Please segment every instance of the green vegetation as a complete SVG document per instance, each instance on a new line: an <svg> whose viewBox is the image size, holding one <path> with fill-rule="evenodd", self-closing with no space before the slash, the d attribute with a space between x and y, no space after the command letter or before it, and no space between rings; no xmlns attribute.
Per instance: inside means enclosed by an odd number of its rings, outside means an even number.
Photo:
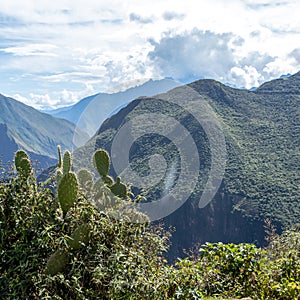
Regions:
<svg viewBox="0 0 300 300"><path fill-rule="evenodd" d="M106 211L95 209L92 191L87 191L84 184L93 180L90 173L83 169L80 181L72 170L71 157L67 151L60 161L57 170L59 178L57 195L53 195L49 189L37 184L33 170L28 168L31 164L26 153L20 151L15 154L16 177L12 177L9 181L0 183L0 294L2 299L213 299L217 298L224 299L247 297L254 299L298 299L300 292L300 232L298 227L287 230L281 235L277 235L270 222L266 222L269 245L264 250L251 244L238 244L206 243L198 247L186 258L178 261L173 265L169 265L163 257L168 248L169 233L164 231L160 226L154 226L147 223L132 223L120 218L115 219ZM101 172L102 177L108 176L109 160L104 151L95 155L95 159L102 159L103 164L98 161L96 165L105 165ZM127 196L121 199L112 194L106 193L113 198L119 199L123 206L130 205L131 199ZM109 191L111 184L102 180L101 190ZM67 190L65 182L69 180L72 173L71 184ZM74 178L79 183L74 185ZM63 195L67 196L65 201Z"/></svg>
<svg viewBox="0 0 300 300"><path fill-rule="evenodd" d="M299 192L300 182L299 170L300 146L300 112L299 108L300 94L300 72L289 78L267 82L257 90L253 92L245 90L234 89L212 80L201 80L188 85L202 97L209 102L218 115L219 119L222 124L227 144L228 159L224 181L225 193L229 198L239 197L239 201L235 204L235 208L250 218L271 218L285 225L290 225L298 222L300 211ZM201 169L203 173L199 175L199 182L196 193L196 199L201 194L210 164L210 154L203 130L189 114L181 108L161 101L159 95L156 99L144 99L126 116L127 120L146 112L160 113L174 117L189 130L195 141L203 159ZM149 150L144 148L152 146L147 139L147 143L143 140L138 140L132 152L133 163L140 165L140 172L147 168L147 156L151 154ZM162 142L151 151L167 156L173 156L168 152L173 151L170 144L166 146ZM177 97L180 92L179 88L163 97ZM190 101L192 107L194 101ZM148 124L141 124L142 127ZM106 128L110 128L107 123ZM98 144L102 144L99 139Z"/></svg>
<svg viewBox="0 0 300 300"><path fill-rule="evenodd" d="M299 223L300 205L300 176L299 172L300 146L300 112L299 108L300 92L300 72L288 78L276 80L266 83L255 91L242 90L229 87L213 80L199 80L187 86L199 95L198 99L190 99L186 94L187 88L178 88L165 94L154 97L145 97L137 99L105 122L94 137L87 145L75 151L74 159L79 162L84 162L85 153L98 148L104 148L110 153L112 143L118 131L127 121L148 113L162 114L175 119L187 129L197 146L200 157L200 169L196 188L188 201L173 214L163 219L164 223L177 228L171 240L176 248L171 258L179 255L176 249L181 246L188 249L198 242L222 240L228 242L255 241L260 245L264 245L263 220L269 217L279 228ZM213 201L203 209L199 209L197 205L206 182L211 162L210 149L207 137L203 129L190 112L203 97L208 102L216 113L222 125L226 141L227 151L227 164L223 182ZM173 142L158 134L146 135L137 139L131 147L129 160L132 168L141 177L150 174L149 159L153 154L163 155L167 164L166 175L173 170L174 186L180 174L180 156ZM143 192L148 200L157 199L164 193L165 175L153 188ZM171 99L189 99L190 108L184 109L167 101ZM157 124L152 124L150 119L145 118L144 122L140 122L138 132L148 132L146 128L154 128Z"/></svg>

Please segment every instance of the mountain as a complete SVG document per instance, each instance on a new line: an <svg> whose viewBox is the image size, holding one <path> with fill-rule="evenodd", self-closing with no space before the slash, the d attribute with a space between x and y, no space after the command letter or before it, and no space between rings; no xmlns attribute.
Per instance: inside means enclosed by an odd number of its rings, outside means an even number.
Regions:
<svg viewBox="0 0 300 300"><path fill-rule="evenodd" d="M82 130L92 136L106 118L108 118L111 114L115 113L132 100L140 96L150 96L165 92L179 85L180 84L170 79L165 79L161 80L150 80L139 86L128 89L122 92L114 93L110 94L106 93L100 93L84 98L74 105L53 110L43 111L45 112L59 118L65 119L77 125ZM86 139L82 144L87 141Z"/></svg>
<svg viewBox="0 0 300 300"><path fill-rule="evenodd" d="M152 154L159 154L165 158L165 172L163 178L152 187L143 192L148 200L158 199L168 190L165 186L174 187L180 178L182 158L175 141L154 130L158 122L152 120L154 114L160 117L166 123L170 118L176 120L188 130L197 147L200 159L199 172L195 189L187 201L178 209L162 219L165 225L175 227L169 259L181 255L183 250L207 241L240 242L255 242L261 246L264 242L264 220L269 217L278 228L299 222L300 206L300 104L300 72L289 77L278 79L265 83L254 91L235 89L213 80L200 80L153 97L142 97L135 100L105 121L92 139L84 146L75 151L74 157L79 167L87 165L86 156L97 148L104 148L109 151L113 159L117 156L123 156L122 147L129 151L129 159L133 170L141 177L149 175L152 170L149 166ZM227 160L225 173L219 189L209 204L199 209L198 203L209 177L209 173L212 168L213 150L210 146L211 141L206 129L207 121L199 122L192 111L199 104L209 103L222 127L226 143ZM140 119L144 121L136 121L136 130L122 136L125 125ZM188 103L188 107L182 107L174 102L174 99L182 99L182 103ZM117 140L120 145L117 152L111 148ZM149 119L145 117L149 113ZM144 136L138 136L144 132Z"/></svg>
<svg viewBox="0 0 300 300"><path fill-rule="evenodd" d="M1 160L5 163L9 161L12 161L14 153L17 149L24 149L29 153L32 160L39 160L39 167L46 167L54 164L57 159L57 145L61 145L62 149L73 149L77 147L73 142L75 125L66 120L62 120L38 111L33 108L22 103L12 98L6 97L0 94L0 154ZM85 134L81 132L78 134L86 138Z"/></svg>

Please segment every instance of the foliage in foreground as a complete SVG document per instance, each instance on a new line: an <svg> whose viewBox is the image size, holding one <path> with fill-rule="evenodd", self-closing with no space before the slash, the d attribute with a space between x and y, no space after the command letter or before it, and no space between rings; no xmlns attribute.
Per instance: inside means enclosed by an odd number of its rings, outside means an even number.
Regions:
<svg viewBox="0 0 300 300"><path fill-rule="evenodd" d="M64 203L63 192L58 196L52 194L50 190L37 184L28 156L23 152L18 152L15 163L18 176L0 184L0 292L2 299L201 299L205 297L250 297L254 299L296 299L300 293L300 235L299 228L285 231L280 237L270 230L270 245L264 250L250 244L239 244L207 243L201 246L188 257L179 261L173 266L168 265L162 255L167 250L168 236L160 227L142 223L131 223L125 220L112 218L109 212L96 209L93 197L98 196L89 191L80 190L66 194L68 201ZM69 153L61 163L58 182L64 182L70 177L74 180L71 170ZM107 189L112 186L112 179L107 181ZM104 168L103 177L107 176L107 163ZM130 203L129 197L121 200Z"/></svg>
<svg viewBox="0 0 300 300"><path fill-rule="evenodd" d="M158 270L162 268L164 263L161 254L166 248L167 239L162 236L162 229L158 227L152 228L146 223L132 223L110 217L108 213L97 210L93 204L85 197L85 193L76 190L63 192L65 181L70 180L76 186L74 179L75 174L70 171L68 153L64 158L63 171L61 175L58 191L63 190L55 197L49 189L38 186L35 179L26 153L17 152L15 162L18 176L11 179L9 183L3 183L0 187L0 291L2 299L120 299L137 299L144 295L148 295L153 298L158 287L163 284L163 280L156 276ZM85 229L82 233L81 228Z"/></svg>

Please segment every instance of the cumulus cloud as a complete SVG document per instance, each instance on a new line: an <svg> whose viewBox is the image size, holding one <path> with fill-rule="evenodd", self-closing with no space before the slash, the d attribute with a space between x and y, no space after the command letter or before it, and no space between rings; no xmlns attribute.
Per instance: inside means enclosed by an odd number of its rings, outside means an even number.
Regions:
<svg viewBox="0 0 300 300"><path fill-rule="evenodd" d="M289 55L289 57L294 58L292 59L296 59L295 60L299 66L300 69L300 48L297 48L293 50Z"/></svg>
<svg viewBox="0 0 300 300"><path fill-rule="evenodd" d="M34 105L55 106L71 104L91 92L104 92L119 87L125 88L129 82L142 81L146 78L158 78L167 76L186 81L203 78L211 78L240 87L251 87L286 73L292 73L299 70L300 53L298 43L300 36L299 5L297 0L232 0L174 1L170 0L149 2L134 0L129 2L117 0L89 0L89 5L79 0L62 0L58 3L50 0L36 1L2 0L0 10L0 92L9 95L14 95Z"/></svg>
<svg viewBox="0 0 300 300"><path fill-rule="evenodd" d="M212 78L236 87L250 88L258 86L265 81L278 77L283 74L292 73L297 72L298 66L291 61L299 59L299 49L294 50L289 56L274 56L264 52L258 51L245 51L245 40L242 38L231 33L218 34L210 31L200 31L196 29L189 32L187 31L179 34L175 34L171 32L165 34L161 40L157 42L150 39L153 49L149 54L149 58L156 67L158 72L164 77L169 76L182 81L190 81L202 78Z"/></svg>
<svg viewBox="0 0 300 300"><path fill-rule="evenodd" d="M245 87L248 88L255 87L259 86L262 81L264 80L264 76L260 73L259 73L255 67L246 65L242 67L240 67L236 66L230 69L230 71L228 75L228 79L229 79L232 85Z"/></svg>
<svg viewBox="0 0 300 300"><path fill-rule="evenodd" d="M252 51L246 54L248 55L240 58L238 64L241 66L251 66L257 70L262 71L266 66L268 64L274 61L275 59L276 58L265 53L261 53L257 51Z"/></svg>
<svg viewBox="0 0 300 300"><path fill-rule="evenodd" d="M181 81L186 78L192 79L205 78L216 78L221 79L225 77L228 70L232 68L235 64L234 55L228 44L234 37L232 33L218 34L208 31L205 32L195 29L191 32L185 32L182 34L174 35L171 33L166 35L158 42L150 41L154 48L149 54L149 57L161 71L163 76L170 76Z"/></svg>

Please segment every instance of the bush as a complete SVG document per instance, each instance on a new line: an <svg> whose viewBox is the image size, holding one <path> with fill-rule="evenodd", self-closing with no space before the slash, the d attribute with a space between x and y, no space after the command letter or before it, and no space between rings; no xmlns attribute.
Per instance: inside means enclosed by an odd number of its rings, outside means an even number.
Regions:
<svg viewBox="0 0 300 300"><path fill-rule="evenodd" d="M100 184L100 193L90 190L79 189L76 175L71 172L71 158L68 152L59 164L57 181L58 187L57 197L49 189L37 183L26 152L17 152L16 163L17 176L11 176L0 183L0 294L2 299L202 299L209 296L216 297L250 297L254 299L300 299L300 236L299 227L287 230L279 237L271 227L270 244L266 249L261 249L251 244L238 244L206 243L187 258L180 260L173 266L169 266L163 256L168 246L169 234L163 230L162 226L153 226L148 223L132 223L120 218L113 218L117 207L99 210L104 200L110 203L116 203L116 197L108 193L104 196L103 192L110 190L123 197L120 201L123 210L128 207L128 212L136 214L131 205L132 200L128 197L126 187L118 178L116 183L107 174L107 158L103 152L98 156L105 157L106 164L97 164L105 180ZM84 171L82 177L86 186L91 186L91 177ZM99 180L94 185L99 186ZM97 210L94 203L98 203Z"/></svg>
<svg viewBox="0 0 300 300"><path fill-rule="evenodd" d="M0 184L0 293L2 299L137 299L150 298L155 299L157 295L164 295L165 282L159 271L164 269L165 261L162 256L163 252L167 250L167 238L161 227L153 227L146 223L136 224L114 219L107 214L96 209L90 200L86 198L84 193L80 193L71 207L64 216L59 202L49 189L39 186L36 181L32 172L27 170L8 182ZM85 227L86 239L78 238L77 244L75 230Z"/></svg>

